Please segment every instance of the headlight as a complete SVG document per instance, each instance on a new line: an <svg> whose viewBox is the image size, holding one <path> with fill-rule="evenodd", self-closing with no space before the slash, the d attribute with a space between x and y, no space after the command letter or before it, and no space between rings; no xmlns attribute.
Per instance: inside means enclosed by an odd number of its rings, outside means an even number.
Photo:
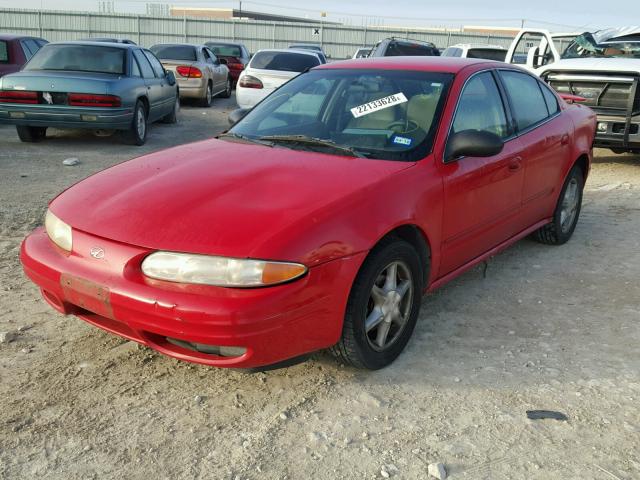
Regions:
<svg viewBox="0 0 640 480"><path fill-rule="evenodd" d="M64 250L70 252L72 248L72 230L70 226L63 222L52 213L51 211L47 210L45 221L45 229L50 239L58 246Z"/></svg>
<svg viewBox="0 0 640 480"><path fill-rule="evenodd" d="M167 252L155 252L146 257L142 263L142 270L145 275L151 278L181 283L201 284L228 287L258 287L278 284L293 280L305 274L307 270L305 266L297 263L277 262L248 259L239 259L223 257Z"/></svg>

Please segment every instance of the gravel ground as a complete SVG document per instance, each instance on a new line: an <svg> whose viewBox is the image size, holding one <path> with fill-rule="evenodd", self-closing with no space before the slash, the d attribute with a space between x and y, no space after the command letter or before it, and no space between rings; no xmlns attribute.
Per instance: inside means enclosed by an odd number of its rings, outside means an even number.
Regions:
<svg viewBox="0 0 640 480"><path fill-rule="evenodd" d="M491 260L485 277L478 267L424 299L419 323L407 350L392 366L377 372L361 372L338 364L324 352L295 367L259 374L203 367L179 362L96 329L75 318L60 316L45 304L34 285L25 279L18 261L19 242L41 220L48 200L62 189L99 170L147 152L211 136L226 127L226 113L234 107L233 100L217 100L211 110L185 106L179 126L153 125L146 147L123 146L117 137L98 138L83 132L52 132L44 144L21 145L13 127L0 127L0 331L16 332L16 340L0 345L0 478L7 479L309 479L425 479L429 462L443 462L451 479L640 479L640 285L640 158L599 150L586 189L584 210L572 241L561 247L547 247L526 239ZM527 420L526 409L549 409L566 413L569 421ZM75 156L82 162L74 167L63 167L62 160Z"/></svg>

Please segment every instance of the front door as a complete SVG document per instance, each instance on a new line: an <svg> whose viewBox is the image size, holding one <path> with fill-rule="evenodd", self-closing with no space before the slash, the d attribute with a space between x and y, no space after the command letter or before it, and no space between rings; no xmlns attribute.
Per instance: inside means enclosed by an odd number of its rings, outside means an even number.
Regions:
<svg viewBox="0 0 640 480"><path fill-rule="evenodd" d="M439 276L448 274L518 233L518 216L521 205L524 171L520 154L521 145L517 137L513 136L503 98L497 85L494 73L486 71L475 74L469 79L461 94L449 138L457 132L468 130L488 131L501 137L505 143L503 151L499 154L491 157L464 157L445 161L441 166L443 176L444 202L442 232L442 260Z"/></svg>

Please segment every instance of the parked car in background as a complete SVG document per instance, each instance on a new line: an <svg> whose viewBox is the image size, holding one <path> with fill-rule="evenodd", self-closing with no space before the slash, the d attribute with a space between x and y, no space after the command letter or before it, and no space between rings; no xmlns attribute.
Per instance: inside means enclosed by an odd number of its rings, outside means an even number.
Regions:
<svg viewBox="0 0 640 480"><path fill-rule="evenodd" d="M241 73L246 67L250 60L251 56L245 45L241 43L231 42L211 41L204 44L215 54L218 59L226 61L233 84L234 88L235 87Z"/></svg>
<svg viewBox="0 0 640 480"><path fill-rule="evenodd" d="M97 38L86 38L79 41L83 41L94 42L115 43L119 43L133 45L138 45L134 41L127 39L110 38L104 37L99 37Z"/></svg>
<svg viewBox="0 0 640 480"><path fill-rule="evenodd" d="M43 46L49 42L40 38L34 37L6 34L0 34L0 77L7 74L19 71L30 58Z"/></svg>
<svg viewBox="0 0 640 480"><path fill-rule="evenodd" d="M287 48L291 49L309 51L313 52L319 55L322 64L327 63L327 59L328 57L320 45L312 44L292 44Z"/></svg>
<svg viewBox="0 0 640 480"><path fill-rule="evenodd" d="M321 61L316 52L290 49L265 49L255 53L247 67L240 76L236 91L236 101L241 108L251 108L283 84L306 70L320 65Z"/></svg>
<svg viewBox="0 0 640 480"><path fill-rule="evenodd" d="M526 52L526 66L562 95L573 95L579 97L581 103L593 109L598 117L597 129L594 146L611 149L615 153L640 153L640 64L640 27L621 27L577 34L552 34L545 30L523 30L515 38L507 56L507 62L518 63L517 53Z"/></svg>
<svg viewBox="0 0 640 480"><path fill-rule="evenodd" d="M416 40L391 37L380 41L372 48L369 57L402 56L440 56L439 50L433 43Z"/></svg>
<svg viewBox="0 0 640 480"><path fill-rule="evenodd" d="M46 301L59 312L77 316L101 328L183 360L219 367L258 367L286 361L329 347L340 360L360 368L379 369L393 362L404 349L416 324L424 291L432 291L529 234L544 244L559 245L570 240L579 218L583 187L590 168L596 116L589 108L567 104L534 75L510 65L471 59L397 59L393 60L363 59L324 65L297 76L218 138L157 152L112 167L71 186L50 203L44 226L24 239L20 256L26 275L39 286Z"/></svg>
<svg viewBox="0 0 640 480"><path fill-rule="evenodd" d="M357 49L352 57L354 59L360 58L364 58L368 57L371 52L371 48L369 47L363 47Z"/></svg>
<svg viewBox="0 0 640 480"><path fill-rule="evenodd" d="M475 58L499 61L504 61L507 53L507 49L501 46L494 45L474 44L458 44L446 48L441 54L443 56L467 58Z"/></svg>
<svg viewBox="0 0 640 480"><path fill-rule="evenodd" d="M219 60L213 52L204 45L178 44L157 44L150 49L160 60L165 69L173 72L177 80L181 98L197 99L202 107L210 107L215 96L226 98L230 97L232 90L232 82L229 69L226 64L226 60Z"/></svg>
<svg viewBox="0 0 640 480"><path fill-rule="evenodd" d="M149 51L133 45L95 42L61 42L48 44L38 51L21 72L10 74L0 78L0 123L15 124L21 141L34 142L45 139L47 127L122 130L130 142L138 145L144 144L147 138L148 124L160 120L175 124L180 105L177 85L173 72L167 72L156 57Z"/></svg>

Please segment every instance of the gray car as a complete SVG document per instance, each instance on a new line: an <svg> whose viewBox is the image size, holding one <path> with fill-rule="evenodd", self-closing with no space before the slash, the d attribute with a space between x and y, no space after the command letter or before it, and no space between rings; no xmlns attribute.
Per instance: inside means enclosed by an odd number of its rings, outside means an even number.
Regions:
<svg viewBox="0 0 640 480"><path fill-rule="evenodd" d="M159 60L149 51L134 45L96 42L61 42L46 45L40 49L20 72L5 76L0 79L0 123L16 125L19 138L25 142L33 142L45 139L47 127L66 128L81 128L97 130L110 129L122 131L131 143L141 145L145 143L149 123L161 120L170 123L175 123L180 106L178 86L173 73L165 70Z"/></svg>

